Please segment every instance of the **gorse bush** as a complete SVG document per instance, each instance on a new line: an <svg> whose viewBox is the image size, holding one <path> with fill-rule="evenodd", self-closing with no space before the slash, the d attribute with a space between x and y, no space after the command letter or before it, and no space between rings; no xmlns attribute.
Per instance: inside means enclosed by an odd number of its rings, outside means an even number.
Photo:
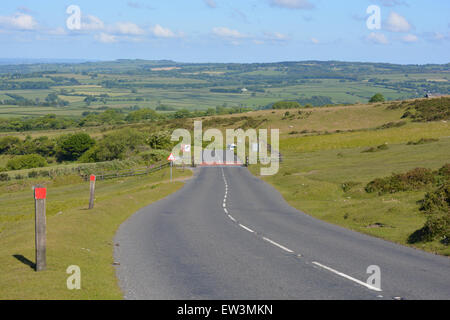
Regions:
<svg viewBox="0 0 450 320"><path fill-rule="evenodd" d="M413 243L422 241L427 242L436 239L440 239L442 243L448 245L450 237L450 183L448 178L446 182L433 191L426 194L423 200L419 201L421 211L426 215L427 219L423 227L410 235L408 242Z"/></svg>
<svg viewBox="0 0 450 320"><path fill-rule="evenodd" d="M428 99L416 100L408 104L408 107L402 118L410 118L415 121L422 122L444 120L450 120L450 97L443 97L436 99Z"/></svg>
<svg viewBox="0 0 450 320"><path fill-rule="evenodd" d="M393 193L397 192L422 189L423 187L432 185L435 181L435 175L430 169L422 168L417 168L407 172L403 174L393 174L392 176L384 178L378 178L370 182L365 188L366 192L371 193L377 192L379 194Z"/></svg>
<svg viewBox="0 0 450 320"><path fill-rule="evenodd" d="M43 167L47 166L48 164L45 158L37 154L32 154L30 155L16 156L8 161L6 167L10 170L14 170L27 169Z"/></svg>

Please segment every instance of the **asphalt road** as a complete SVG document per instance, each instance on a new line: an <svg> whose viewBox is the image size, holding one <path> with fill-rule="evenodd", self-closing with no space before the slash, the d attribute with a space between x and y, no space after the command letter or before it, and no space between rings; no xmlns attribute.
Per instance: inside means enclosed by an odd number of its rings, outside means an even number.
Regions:
<svg viewBox="0 0 450 320"><path fill-rule="evenodd" d="M137 212L119 228L115 238L115 259L119 264L115 269L126 299L398 299L450 299L450 259L402 246L347 230L315 219L289 206L275 189L250 174L245 167L207 167L196 169L194 177L178 192ZM370 277L366 269L374 264L380 268L381 288L377 288L376 283L365 281Z"/></svg>

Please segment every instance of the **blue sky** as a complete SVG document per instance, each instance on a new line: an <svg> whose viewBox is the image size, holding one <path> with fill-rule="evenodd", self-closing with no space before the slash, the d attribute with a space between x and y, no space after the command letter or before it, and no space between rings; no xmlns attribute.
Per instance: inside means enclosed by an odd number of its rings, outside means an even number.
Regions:
<svg viewBox="0 0 450 320"><path fill-rule="evenodd" d="M230 0L69 0L20 0L2 2L0 12L0 58L100 59L109 60L122 58L167 59L183 62L260 62L314 60L362 61L423 64L428 63L449 63L450 41L450 1L446 0ZM368 29L366 22L370 15L365 12L371 4L380 7L381 29ZM65 12L70 5L77 5L81 10L81 23L78 29L69 29L66 22L70 15Z"/></svg>

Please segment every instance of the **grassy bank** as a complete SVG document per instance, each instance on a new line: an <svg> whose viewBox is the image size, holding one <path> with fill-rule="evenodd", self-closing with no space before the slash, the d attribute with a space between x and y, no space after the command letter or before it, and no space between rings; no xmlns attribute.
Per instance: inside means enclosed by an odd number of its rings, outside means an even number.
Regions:
<svg viewBox="0 0 450 320"><path fill-rule="evenodd" d="M122 299L122 294L117 284L113 262L113 237L119 225L139 209L172 193L182 187L183 183L180 179L188 177L192 174L190 170L174 170L174 183L169 183L169 168L148 176L134 177L96 182L96 201L94 210L87 211L89 184L75 176L58 178L54 180L39 180L48 187L47 210L47 256L48 270L38 273L33 270L34 256L34 202L32 196L31 186L39 181L28 180L5 183L0 186L1 193L0 200L2 204L0 211L0 299ZM82 290L68 290L66 284L67 277L66 270L69 265L78 265L81 269Z"/></svg>

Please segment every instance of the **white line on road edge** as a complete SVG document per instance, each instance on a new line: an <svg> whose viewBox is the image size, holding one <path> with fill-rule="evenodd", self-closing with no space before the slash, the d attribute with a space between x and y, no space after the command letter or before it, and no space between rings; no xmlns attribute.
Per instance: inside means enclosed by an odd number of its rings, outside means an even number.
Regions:
<svg viewBox="0 0 450 320"><path fill-rule="evenodd" d="M291 250L273 241L272 240L265 237L263 237L263 241L264 240L278 247L287 252L291 253L295 252Z"/></svg>
<svg viewBox="0 0 450 320"><path fill-rule="evenodd" d="M237 220L233 217L230 215L227 216L234 222L237 222Z"/></svg>
<svg viewBox="0 0 450 320"><path fill-rule="evenodd" d="M373 286L354 278L343 273L326 266L314 261L312 263L318 266L327 270L343 277L347 279L355 282L371 290L378 291L382 291L382 290L378 288Z"/></svg>
<svg viewBox="0 0 450 320"><path fill-rule="evenodd" d="M255 232L251 229L241 224L239 224L239 226L248 231L252 233L253 233Z"/></svg>

